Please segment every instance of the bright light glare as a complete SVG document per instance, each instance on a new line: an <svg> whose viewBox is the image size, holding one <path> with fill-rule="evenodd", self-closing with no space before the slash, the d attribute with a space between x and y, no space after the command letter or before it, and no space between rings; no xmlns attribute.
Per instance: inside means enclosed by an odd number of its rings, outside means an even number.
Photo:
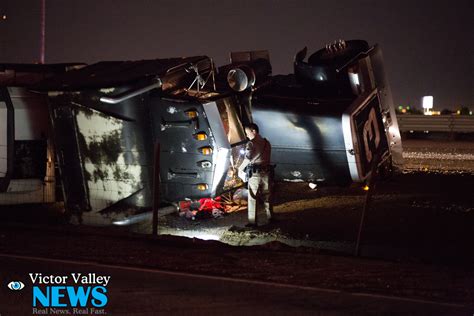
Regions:
<svg viewBox="0 0 474 316"><path fill-rule="evenodd" d="M226 172L227 163L226 165L226 163L229 150L225 148L220 148L218 150L214 160L215 162L215 169L211 192L215 192L220 181L219 181L223 176Z"/></svg>
<svg viewBox="0 0 474 316"><path fill-rule="evenodd" d="M425 109L432 109L433 107L433 96L424 96L422 100L422 107Z"/></svg>
<svg viewBox="0 0 474 316"><path fill-rule="evenodd" d="M355 84L353 85L360 85L359 77L357 73L349 73L350 80Z"/></svg>
<svg viewBox="0 0 474 316"><path fill-rule="evenodd" d="M199 239L206 240L219 240L220 238L220 237L214 234L211 234L203 232L196 232L194 235L194 237Z"/></svg>

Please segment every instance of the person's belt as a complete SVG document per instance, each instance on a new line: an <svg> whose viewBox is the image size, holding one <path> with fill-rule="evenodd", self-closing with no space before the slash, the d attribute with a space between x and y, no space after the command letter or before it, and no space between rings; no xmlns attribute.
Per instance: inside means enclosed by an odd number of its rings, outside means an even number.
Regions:
<svg viewBox="0 0 474 316"><path fill-rule="evenodd" d="M269 172L271 169L271 167L272 166L268 165L253 164L249 166L250 170L254 173L261 172Z"/></svg>

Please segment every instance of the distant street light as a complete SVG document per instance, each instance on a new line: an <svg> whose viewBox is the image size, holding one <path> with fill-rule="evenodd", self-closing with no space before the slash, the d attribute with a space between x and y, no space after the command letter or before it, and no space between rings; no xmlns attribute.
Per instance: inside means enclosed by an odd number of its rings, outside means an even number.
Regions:
<svg viewBox="0 0 474 316"><path fill-rule="evenodd" d="M424 114L427 115L432 115L433 101L433 96L424 96L422 99L422 106L424 110Z"/></svg>
<svg viewBox="0 0 474 316"><path fill-rule="evenodd" d="M424 109L432 109L433 107L433 96L424 96L422 101L422 105Z"/></svg>

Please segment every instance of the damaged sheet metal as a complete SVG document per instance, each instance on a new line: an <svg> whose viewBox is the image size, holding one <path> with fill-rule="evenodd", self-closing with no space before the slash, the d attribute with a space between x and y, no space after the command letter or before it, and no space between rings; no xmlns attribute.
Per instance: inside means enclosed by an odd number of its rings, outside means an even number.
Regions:
<svg viewBox="0 0 474 316"><path fill-rule="evenodd" d="M67 209L77 216L78 221L94 224L107 224L150 207L152 200L150 195L152 179L154 133L152 127L157 126L158 130L170 128L175 125L191 126L194 122L171 122L153 121L151 117L154 101L162 97L149 98L154 94L153 90L166 90L170 93L177 93L185 86L191 86L198 75L204 78L209 75L212 65L209 59L204 57L192 57L133 62L102 62L43 82L37 89L49 91L52 120L60 166ZM190 139L178 139L169 150L173 152L188 153ZM172 168L169 174L173 177L179 177L184 173ZM160 82L157 86L150 87L155 82Z"/></svg>
<svg viewBox="0 0 474 316"><path fill-rule="evenodd" d="M81 152L86 184L89 194L90 208L92 212L97 212L116 202L129 196L142 189L142 166L139 160L141 151L135 146L127 147L128 140L126 136L135 138L136 134L124 135L136 126L125 126L133 124L114 118L106 116L95 110L85 110L79 107L74 110L77 125L78 146Z"/></svg>
<svg viewBox="0 0 474 316"><path fill-rule="evenodd" d="M127 107L133 106L134 110L120 108L114 109L115 114L110 110L108 105L103 105L97 101L96 93L73 94L68 93L51 98L52 116L66 205L71 212L77 215L79 221L97 224L109 224L114 220L121 217L123 212L128 214L130 207L134 211L150 206L150 161L149 152L146 148L146 142L149 138L147 126L148 121L145 112L140 111L140 102L136 100L126 103Z"/></svg>

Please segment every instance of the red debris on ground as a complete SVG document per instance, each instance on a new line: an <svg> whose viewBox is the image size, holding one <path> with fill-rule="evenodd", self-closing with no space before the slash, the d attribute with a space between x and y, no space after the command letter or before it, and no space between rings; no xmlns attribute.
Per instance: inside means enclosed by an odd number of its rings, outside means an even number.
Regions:
<svg viewBox="0 0 474 316"><path fill-rule="evenodd" d="M215 198L202 198L198 200L187 200L178 202L179 212L179 216L194 220L197 218L208 218L212 217L216 218L223 217L227 213L233 212L246 209L246 203L244 203L239 199L235 200L224 197L219 196Z"/></svg>
<svg viewBox="0 0 474 316"><path fill-rule="evenodd" d="M199 201L200 204L199 211L204 211L211 212L215 209L217 209L224 210L224 206L223 206L221 201L221 197L216 197L215 199L209 198L201 198Z"/></svg>

